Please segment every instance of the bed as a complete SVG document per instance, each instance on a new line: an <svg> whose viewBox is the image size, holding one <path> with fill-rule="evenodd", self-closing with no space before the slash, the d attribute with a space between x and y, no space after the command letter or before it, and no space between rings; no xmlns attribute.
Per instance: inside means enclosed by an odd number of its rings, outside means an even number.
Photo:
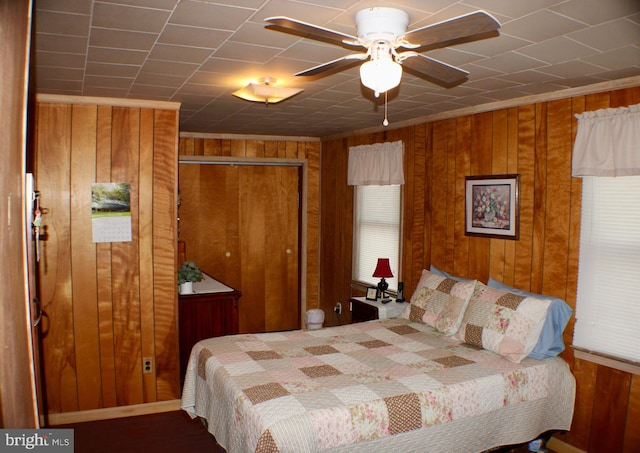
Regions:
<svg viewBox="0 0 640 453"><path fill-rule="evenodd" d="M182 393L182 408L191 416L205 418L209 431L228 452L369 452L373 451L432 452L476 452L530 441L546 431L570 429L574 405L575 381L566 363L554 353L542 359L529 357L540 336L552 303L542 298L540 306L529 303L532 298L488 287L477 281L460 282L425 270L417 290L401 317L319 329L226 336L201 341L192 348Z"/></svg>

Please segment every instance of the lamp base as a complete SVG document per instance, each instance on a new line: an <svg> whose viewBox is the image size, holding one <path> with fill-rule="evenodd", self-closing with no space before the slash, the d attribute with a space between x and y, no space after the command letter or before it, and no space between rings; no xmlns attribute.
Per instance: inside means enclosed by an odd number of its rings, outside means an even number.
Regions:
<svg viewBox="0 0 640 453"><path fill-rule="evenodd" d="M381 278L381 279L377 286L379 295L379 298L385 299L386 298L386 294L385 293L388 288L388 282L383 278Z"/></svg>

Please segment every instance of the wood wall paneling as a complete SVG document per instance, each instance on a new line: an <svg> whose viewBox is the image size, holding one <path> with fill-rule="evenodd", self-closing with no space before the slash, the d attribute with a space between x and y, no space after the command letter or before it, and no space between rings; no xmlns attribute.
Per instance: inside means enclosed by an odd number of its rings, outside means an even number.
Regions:
<svg viewBox="0 0 640 453"><path fill-rule="evenodd" d="M321 295L331 306L344 295L351 273L352 217L333 222L337 212L347 203L352 204L352 189L346 185L346 155L350 145L387 141L394 136L405 140L405 192L403 247L403 272L407 298L411 296L421 270L433 264L454 275L477 278L485 282L489 276L519 288L561 297L575 309L581 208L581 179L571 177L571 153L577 125L574 115L585 111L640 103L640 86L624 89L513 107L502 110L443 120L381 133L354 135L346 139L331 139L323 142L321 200ZM562 355L569 365L577 381L576 405L571 432L559 436L563 441L584 451L631 452L640 450L640 409L638 377L574 357L570 347ZM470 238L464 235L464 177L468 175L520 173L520 240ZM572 343L573 316L563 336L567 344Z"/></svg>
<svg viewBox="0 0 640 453"><path fill-rule="evenodd" d="M38 102L35 138L36 156L36 184L42 195L41 202L46 214L42 217L47 236L43 246L43 259L39 266L40 291L46 316L44 324L43 355L48 413L53 414L176 399L179 394L176 315L176 227L177 111L101 105ZM91 219L91 186L92 182L126 182L130 184L132 238L131 242L93 243ZM155 364L155 373L142 374L142 357L150 357Z"/></svg>

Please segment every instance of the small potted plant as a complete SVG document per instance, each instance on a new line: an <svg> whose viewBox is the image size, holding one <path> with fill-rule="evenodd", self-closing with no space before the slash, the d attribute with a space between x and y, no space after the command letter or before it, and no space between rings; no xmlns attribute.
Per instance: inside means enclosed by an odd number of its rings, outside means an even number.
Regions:
<svg viewBox="0 0 640 453"><path fill-rule="evenodd" d="M198 282L203 280L203 274L199 267L192 261L184 261L178 270L179 294L193 294L193 282Z"/></svg>

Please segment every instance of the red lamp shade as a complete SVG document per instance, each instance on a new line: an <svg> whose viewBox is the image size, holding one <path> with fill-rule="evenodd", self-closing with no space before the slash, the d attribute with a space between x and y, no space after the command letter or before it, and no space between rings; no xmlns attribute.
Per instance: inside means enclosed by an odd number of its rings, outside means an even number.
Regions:
<svg viewBox="0 0 640 453"><path fill-rule="evenodd" d="M378 258L377 265L375 270L372 276L375 277L388 278L393 277L388 258Z"/></svg>

